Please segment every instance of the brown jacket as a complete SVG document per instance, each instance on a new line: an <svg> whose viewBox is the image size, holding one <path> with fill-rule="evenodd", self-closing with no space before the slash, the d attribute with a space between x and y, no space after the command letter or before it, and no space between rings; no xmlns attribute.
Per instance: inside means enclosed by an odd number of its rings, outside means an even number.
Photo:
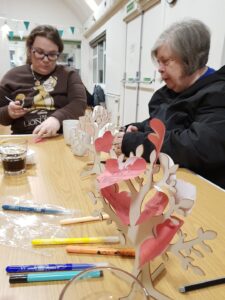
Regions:
<svg viewBox="0 0 225 300"><path fill-rule="evenodd" d="M84 114L86 106L86 94L84 86L78 74L74 69L60 65L57 65L55 70L50 75L44 76L35 73L33 77L31 70L30 65L23 65L10 70L5 75L1 81L0 86L0 124L8 126L10 124L13 134L29 134L33 132L34 128L51 115L58 119L62 125L63 119L77 119ZM7 107L9 103L4 96L6 96L14 100L16 99L20 101L23 106L31 108L31 110L24 116L18 119L11 119L8 113L8 109Z"/></svg>

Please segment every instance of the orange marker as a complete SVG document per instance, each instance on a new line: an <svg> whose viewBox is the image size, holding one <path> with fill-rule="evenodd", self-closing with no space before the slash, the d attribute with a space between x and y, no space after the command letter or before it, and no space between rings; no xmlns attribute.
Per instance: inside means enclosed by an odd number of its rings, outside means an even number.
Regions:
<svg viewBox="0 0 225 300"><path fill-rule="evenodd" d="M90 247L72 246L72 245L66 247L66 251L69 253L86 254L90 254L109 255L124 256L131 257L135 257L135 250L132 248L113 248L95 247Z"/></svg>

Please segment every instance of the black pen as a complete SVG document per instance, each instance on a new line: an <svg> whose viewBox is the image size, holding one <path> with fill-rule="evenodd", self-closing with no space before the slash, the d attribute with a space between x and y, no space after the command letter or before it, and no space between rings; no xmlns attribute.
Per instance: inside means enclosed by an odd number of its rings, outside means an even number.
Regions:
<svg viewBox="0 0 225 300"><path fill-rule="evenodd" d="M225 277L221 277L223 278L212 279L214 280L209 280L193 284L187 285L184 286L179 288L179 290L182 294L183 293L191 291L208 287L217 285L224 284L225 282Z"/></svg>

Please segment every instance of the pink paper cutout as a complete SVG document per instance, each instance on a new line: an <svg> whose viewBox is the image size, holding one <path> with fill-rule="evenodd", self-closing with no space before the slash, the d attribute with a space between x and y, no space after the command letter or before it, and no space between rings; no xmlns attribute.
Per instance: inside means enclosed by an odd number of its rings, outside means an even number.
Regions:
<svg viewBox="0 0 225 300"><path fill-rule="evenodd" d="M168 197L165 193L158 191L157 191L153 197L146 203L145 207L136 223L136 225L138 225L151 218L152 217L161 215L163 212L168 203Z"/></svg>
<svg viewBox="0 0 225 300"><path fill-rule="evenodd" d="M95 148L97 152L104 152L109 153L112 146L112 143L114 138L111 132L110 131L106 131L103 136L96 139L94 143L95 143Z"/></svg>
<svg viewBox="0 0 225 300"><path fill-rule="evenodd" d="M131 198L128 192L126 191L119 192L119 188L118 184L115 184L101 189L102 196L107 199L108 202L112 207L116 214L121 220L123 224L128 225L130 224L129 217L129 212L130 208Z"/></svg>
<svg viewBox="0 0 225 300"><path fill-rule="evenodd" d="M163 122L158 119L153 119L149 121L149 126L153 129L154 133L150 133L148 136L148 138L154 145L156 149L157 157L157 159L160 152L164 139L165 131L165 127L163 123Z"/></svg>
<svg viewBox="0 0 225 300"><path fill-rule="evenodd" d="M183 220L180 219L176 217L171 217L170 219L166 219L163 223L157 225L156 228L156 237L152 237L148 239L147 239L141 244L140 249L140 267L141 267L146 263L152 260L157 256L161 254L164 250L165 251L173 237L183 224Z"/></svg>
<svg viewBox="0 0 225 300"><path fill-rule="evenodd" d="M118 172L119 166L119 161L116 159L107 159L105 166L106 170L110 172L110 173L114 173Z"/></svg>
<svg viewBox="0 0 225 300"><path fill-rule="evenodd" d="M106 187L119 182L123 180L131 179L136 177L145 171L146 167L146 162L143 158L135 157L131 157L126 160L126 162L120 162L116 159L109 159L106 161L105 168L104 172L98 176L98 178L100 189L102 189Z"/></svg>
<svg viewBox="0 0 225 300"><path fill-rule="evenodd" d="M34 143L38 143L46 141L46 138L39 137L35 137L33 140Z"/></svg>

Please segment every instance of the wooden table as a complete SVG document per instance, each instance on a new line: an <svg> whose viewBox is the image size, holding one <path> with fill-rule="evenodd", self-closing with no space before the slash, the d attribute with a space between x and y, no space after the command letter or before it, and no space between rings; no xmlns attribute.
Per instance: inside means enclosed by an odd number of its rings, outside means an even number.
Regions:
<svg viewBox="0 0 225 300"><path fill-rule="evenodd" d="M94 205L86 194L95 188L94 177L82 180L79 175L88 159L74 156L69 147L65 145L63 138L59 136L36 144L30 139L30 148L35 150L37 165L30 166L24 175L12 177L4 175L0 167L0 198L1 204L10 199L25 199L41 205L55 205L64 207L68 209L79 209L83 216L93 213ZM212 278L225 276L225 263L223 259L225 255L225 228L224 224L225 216L225 192L186 170L180 169L177 176L197 186L197 201L192 213L185 221L184 229L187 233L189 238L195 237L198 228L215 230L218 234L217 239L208 242L215 252L208 254L202 259L196 257L195 263L203 267L207 277L196 276L192 271L183 271L177 258L171 255L167 267L167 272L156 283L156 288L173 299L196 299L201 300L224 299L225 291L225 286L221 285L184 294L178 293L178 288L184 284L196 282ZM108 256L70 255L66 253L65 246L43 247L36 249L28 246L24 250L23 239L28 240L21 232L21 241L16 248L0 244L0 259L1 263L0 274L1 283L0 288L0 300L22 300L26 299L39 300L49 300L58 299L65 282L57 282L18 284L10 286L5 269L6 265L29 264L69 263L84 262L100 262L105 261L128 271L132 270L133 259ZM72 237L91 236L118 235L114 224L108 225L103 221L94 223L66 226L65 232L69 231ZM1 229L6 225L1 224Z"/></svg>

